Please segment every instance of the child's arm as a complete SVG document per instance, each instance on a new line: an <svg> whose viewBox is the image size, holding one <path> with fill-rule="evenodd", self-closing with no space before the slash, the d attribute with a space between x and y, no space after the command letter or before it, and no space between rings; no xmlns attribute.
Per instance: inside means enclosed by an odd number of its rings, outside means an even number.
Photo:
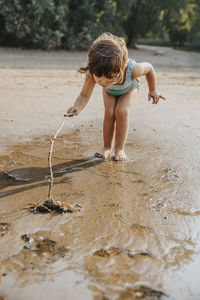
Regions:
<svg viewBox="0 0 200 300"><path fill-rule="evenodd" d="M85 79L85 81L81 91L79 95L75 101L74 105L70 107L67 111L67 113L71 113L75 115L78 115L84 108L87 104L90 98L95 85L95 81L93 77L94 76L89 76L89 78Z"/></svg>
<svg viewBox="0 0 200 300"><path fill-rule="evenodd" d="M158 91L156 88L156 76L155 71L152 65L148 63L144 62L140 63L134 63L133 65L132 76L132 80L133 80L141 76L145 75L149 87L148 100L150 101L152 97L153 101L152 104L157 104L160 98L161 99L166 100Z"/></svg>

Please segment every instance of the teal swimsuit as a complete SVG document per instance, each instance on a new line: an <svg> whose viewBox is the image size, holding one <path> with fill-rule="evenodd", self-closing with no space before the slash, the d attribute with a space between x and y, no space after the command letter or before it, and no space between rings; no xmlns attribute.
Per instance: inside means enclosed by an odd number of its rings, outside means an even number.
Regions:
<svg viewBox="0 0 200 300"><path fill-rule="evenodd" d="M111 95L116 96L120 96L124 94L129 92L131 90L135 88L138 88L139 90L140 83L139 79L131 80L131 76L133 65L133 60L129 58L128 61L128 63L126 71L126 76L125 81L123 84L119 85L113 85L106 89L107 92Z"/></svg>

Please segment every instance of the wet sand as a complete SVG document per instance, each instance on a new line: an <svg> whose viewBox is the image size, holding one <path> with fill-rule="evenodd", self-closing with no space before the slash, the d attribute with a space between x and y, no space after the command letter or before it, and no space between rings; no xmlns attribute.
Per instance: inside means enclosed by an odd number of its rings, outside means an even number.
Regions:
<svg viewBox="0 0 200 300"><path fill-rule="evenodd" d="M140 94L130 113L130 127L126 149L127 154L130 160L125 163L99 160L93 157L93 153L101 147L102 133L103 106L100 87L96 87L91 100L79 117L67 119L61 133L55 142L52 160L54 176L53 195L54 199L70 205L74 208L74 213L53 214L33 214L27 209L32 205L39 205L47 199L49 174L47 157L50 145L50 139L55 133L68 106L72 104L81 87L83 78L74 71L85 58L87 53L50 53L0 49L1 136L0 177L0 299L18 300L54 299L143 299L198 300L200 296L199 278L200 230L200 190L199 186L200 172L200 123L199 118L200 104L199 97L200 79L199 54L172 50L164 47L164 55L155 55L160 48L143 47L135 52L130 51L130 57L135 57L139 61L149 61L156 65L159 89L168 100L154 107L146 100L147 88L143 78Z"/></svg>

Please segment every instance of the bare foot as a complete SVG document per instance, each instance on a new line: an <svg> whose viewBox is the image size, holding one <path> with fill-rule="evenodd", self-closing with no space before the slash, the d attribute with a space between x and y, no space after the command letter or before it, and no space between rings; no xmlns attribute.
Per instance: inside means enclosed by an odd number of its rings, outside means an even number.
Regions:
<svg viewBox="0 0 200 300"><path fill-rule="evenodd" d="M123 161L127 160L127 157L124 151L125 150L118 150L120 151L116 151L115 154L115 161Z"/></svg>
<svg viewBox="0 0 200 300"><path fill-rule="evenodd" d="M105 148L105 147L100 151L95 153L94 156L99 158L106 159L110 156L111 156L111 149Z"/></svg>

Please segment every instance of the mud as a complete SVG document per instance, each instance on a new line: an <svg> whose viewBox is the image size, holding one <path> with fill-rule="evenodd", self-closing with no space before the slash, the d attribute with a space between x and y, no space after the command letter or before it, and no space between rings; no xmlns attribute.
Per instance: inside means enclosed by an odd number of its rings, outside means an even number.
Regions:
<svg viewBox="0 0 200 300"><path fill-rule="evenodd" d="M200 160L199 81L200 77L197 63L195 70L191 69L200 54L183 53L183 59L180 52L174 57L172 51L158 57L146 50L146 61L154 57L161 69L157 72L159 89L168 100L154 107L146 99L146 89L144 79L142 83L139 98L130 113L130 126L126 149L126 153L130 159L126 162L115 162L111 159L106 161L96 158L92 155L101 148L103 108L100 88L96 88L93 98L85 110L79 117L68 120L62 132L56 139L52 157L54 180L52 195L57 204L73 208L73 212L66 212L59 214L53 212L32 214L26 207L38 208L48 200L49 173L48 160L50 141L63 117L64 109L73 102L83 81L72 72L57 70L55 65L47 70L45 65L40 67L34 64L36 57L31 61L30 52L19 69L8 69L6 64L15 62L8 57L12 52L4 53L5 63L1 62L0 66L7 69L0 69L1 81L0 87L2 94L1 129L0 186L0 299L10 300L65 299L99 299L190 300L198 300L200 296L199 277L200 233ZM26 69L24 65L26 59L30 63ZM79 54L74 54L74 60ZM67 104L64 95L68 97Z"/></svg>
<svg viewBox="0 0 200 300"><path fill-rule="evenodd" d="M72 207L82 207L72 214L68 213L59 215L31 214L23 208L31 203L37 205L47 199L49 174L47 163L47 157L51 138L46 137L30 142L13 146L8 154L1 157L1 210L0 218L1 224L1 243L0 256L2 292L14 279L16 292L24 299L28 287L34 283L39 289L39 284L53 280L55 284L61 275L69 281L68 274L69 270L76 270L89 281L86 289L91 292L85 299L182 299L181 292L167 282L186 273L186 269L195 262L199 252L199 215L194 213L199 207L198 197L199 189L199 178L195 171L199 163L199 157L193 158L193 164L184 159L182 165L177 165L174 156L177 150L173 142L169 148L144 145L144 141L135 132L129 137L130 141L127 146L130 160L125 163L99 160L89 154L94 145L98 145L101 138L97 123L58 137L52 159L54 176L53 195L54 199ZM194 299L191 289L186 285L184 293ZM198 276L195 269L190 271L191 278ZM181 286L186 284L182 278ZM87 130L87 138L83 133ZM198 286L193 287L198 291Z"/></svg>

